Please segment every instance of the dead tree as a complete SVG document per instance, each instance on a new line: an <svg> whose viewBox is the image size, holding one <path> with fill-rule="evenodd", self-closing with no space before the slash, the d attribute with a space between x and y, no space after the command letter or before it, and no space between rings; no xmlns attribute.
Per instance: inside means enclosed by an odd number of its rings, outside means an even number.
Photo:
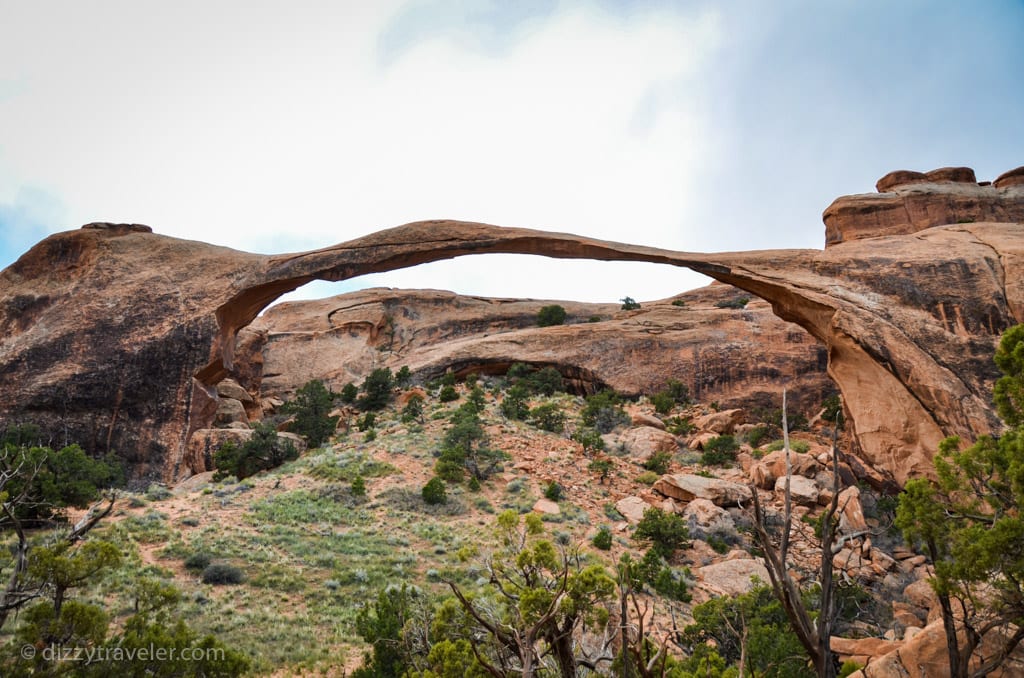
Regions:
<svg viewBox="0 0 1024 678"><path fill-rule="evenodd" d="M836 527L835 517L838 510L839 482L838 451L838 416L833 434L832 451L832 499L822 519L821 560L819 575L820 589L820 605L817 619L813 619L804 603L800 588L787 568L792 522L792 500L790 488L792 465L786 406L786 391L783 389L782 424L786 466L783 525L777 545L767 530L765 512L759 499L757 487L751 483L753 500L755 536L762 550L774 594L783 607L794 633L807 652L819 678L835 678L838 672L837 659L831 650L830 639L837 615L832 561Z"/></svg>

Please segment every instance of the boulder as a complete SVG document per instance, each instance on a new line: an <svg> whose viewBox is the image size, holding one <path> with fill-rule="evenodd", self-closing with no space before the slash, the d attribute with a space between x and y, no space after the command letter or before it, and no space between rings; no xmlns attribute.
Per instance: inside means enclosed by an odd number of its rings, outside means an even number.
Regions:
<svg viewBox="0 0 1024 678"><path fill-rule="evenodd" d="M684 502L690 502L696 499L706 499L718 506L725 507L749 503L752 497L750 488L745 485L716 478L711 478L690 474L669 474L663 476L653 486L654 490L674 499Z"/></svg>
<svg viewBox="0 0 1024 678"><path fill-rule="evenodd" d="M615 507L618 512L631 524L638 524L642 518L644 513L651 506L640 497L632 496L628 496L616 502Z"/></svg>
<svg viewBox="0 0 1024 678"><path fill-rule="evenodd" d="M541 498L536 501L533 507L533 511L549 515L560 515L560 509L557 503L545 498Z"/></svg>
<svg viewBox="0 0 1024 678"><path fill-rule="evenodd" d="M751 578L756 577L762 582L769 582L768 572L761 559L745 559L725 560L696 569L695 573L700 581L703 588L714 595L734 597L748 592L754 588Z"/></svg>
<svg viewBox="0 0 1024 678"><path fill-rule="evenodd" d="M253 398L238 382L230 378L226 378L217 384L217 393L222 398L231 398L240 401L243 405L253 403Z"/></svg>
<svg viewBox="0 0 1024 678"><path fill-rule="evenodd" d="M904 590L904 596L909 604L929 612L939 605L937 595L928 580L918 580L906 586Z"/></svg>
<svg viewBox="0 0 1024 678"><path fill-rule="evenodd" d="M897 601L893 601L892 605L893 615L893 620L905 627L922 627L927 617L927 611L909 603Z"/></svg>
<svg viewBox="0 0 1024 678"><path fill-rule="evenodd" d="M624 444L634 459L645 459L657 452L666 452L673 453L678 450L678 445L674 436L666 431L649 426L640 426L628 430L622 433L619 438L620 442Z"/></svg>
<svg viewBox="0 0 1024 678"><path fill-rule="evenodd" d="M699 432L686 439L685 443L686 447L695 450L703 450L706 443L711 440L717 438L718 434L711 432Z"/></svg>
<svg viewBox="0 0 1024 678"><path fill-rule="evenodd" d="M683 517L689 520L691 524L691 529L695 526L707 535L718 534L735 535L735 522L728 511L703 498L697 498L688 503L682 513Z"/></svg>
<svg viewBox="0 0 1024 678"><path fill-rule="evenodd" d="M662 420L656 416L636 411L631 414L631 421L634 426L644 426L656 428L661 430L665 430L666 426Z"/></svg>
<svg viewBox="0 0 1024 678"><path fill-rule="evenodd" d="M770 467L760 460L756 460L750 466L748 473L749 478L754 485L760 489L769 490L774 488L776 478Z"/></svg>
<svg viewBox="0 0 1024 678"><path fill-rule="evenodd" d="M812 506L817 504L819 495L819 489L815 481L805 477L794 475L789 478L790 488L790 493L793 501L804 506ZM785 477L776 478L774 490L777 495L783 496L785 491L786 481Z"/></svg>
<svg viewBox="0 0 1024 678"><path fill-rule="evenodd" d="M901 647L903 642L888 640L881 638L864 638L854 639L831 636L830 641L831 649L840 656L840 660L844 661L855 656L864 656L873 659L887 654Z"/></svg>
<svg viewBox="0 0 1024 678"><path fill-rule="evenodd" d="M278 438L285 441L292 443L298 453L301 454L307 450L307 443L305 439L299 435L289 432L278 432Z"/></svg>
<svg viewBox="0 0 1024 678"><path fill-rule="evenodd" d="M838 498L839 516L838 530L840 534L852 534L864 531L868 528L860 498L860 489L856 486L850 486L841 491Z"/></svg>
<svg viewBox="0 0 1024 678"><path fill-rule="evenodd" d="M790 462L793 474L813 479L821 469L819 462L813 455L805 453L798 453L790 450ZM777 450L767 454L760 460L770 471L773 477L777 479L786 476L786 456L784 450Z"/></svg>
<svg viewBox="0 0 1024 678"><path fill-rule="evenodd" d="M249 420L242 402L233 398L220 398L214 421L214 424L218 426L227 426L233 423L240 423L248 425Z"/></svg>
<svg viewBox="0 0 1024 678"><path fill-rule="evenodd" d="M693 419L693 423L698 430L710 432L720 435L731 434L737 425L743 422L744 414L743 409L730 409L711 413L700 416Z"/></svg>

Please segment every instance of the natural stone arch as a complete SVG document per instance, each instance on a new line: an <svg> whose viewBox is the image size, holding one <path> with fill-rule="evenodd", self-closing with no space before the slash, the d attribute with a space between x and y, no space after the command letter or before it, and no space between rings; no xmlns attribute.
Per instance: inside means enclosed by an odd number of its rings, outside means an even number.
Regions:
<svg viewBox="0 0 1024 678"><path fill-rule="evenodd" d="M989 391L995 372L990 356L999 333L1019 320L1024 303L1024 231L1019 224L975 223L933 227L907 235L851 239L822 250L778 250L740 253L694 254L599 240L579 236L454 221L412 223L311 252L266 257L162 236L143 226L99 224L49 237L0 274L0 412L12 419L23 413L97 451L115 450L172 480L191 432L212 420L216 405L215 385L231 369L237 333L280 295L314 279L338 280L476 253L520 253L562 258L652 262L689 268L768 300L779 317L800 325L825 345L829 359L828 371L844 395L863 457L901 479L928 471L937 441L951 433L970 438L999 426L989 407Z"/></svg>
<svg viewBox="0 0 1024 678"><path fill-rule="evenodd" d="M194 413L202 415L213 407L195 408L214 383L231 369L236 333L276 298L315 278L334 281L470 254L495 253L537 254L549 257L660 263L689 268L768 300L779 317L799 324L828 348L828 371L845 397L856 435L866 459L892 472L899 480L926 471L939 440L953 433L973 437L995 424L977 385L970 383L927 345L917 342L899 326L899 320L875 303L864 303L866 294L876 294L874 283L897 281L921 275L914 267L871 272L870 255L850 271L848 256L863 257L862 248L834 247L827 250L788 250L714 254L695 254L592 239L578 236L457 221L416 222L313 252L270 257L260 275L217 309L219 330L211 363L198 372ZM949 238L983 245L984 224L948 230L936 229L933 256ZM1010 324L1011 314L1003 307L993 310L999 329ZM915 320L935 319L931 308L908 308Z"/></svg>

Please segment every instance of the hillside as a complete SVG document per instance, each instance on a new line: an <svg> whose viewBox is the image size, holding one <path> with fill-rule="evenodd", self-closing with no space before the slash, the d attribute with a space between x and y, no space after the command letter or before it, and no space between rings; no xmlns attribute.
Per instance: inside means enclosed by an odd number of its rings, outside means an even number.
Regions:
<svg viewBox="0 0 1024 678"><path fill-rule="evenodd" d="M734 433L738 441L756 440L767 428L741 422L750 415L739 411L717 412L704 403L675 408L671 415L706 425L678 438L658 428L663 425L647 400L627 406L633 420L606 437L606 453L587 452L561 430L553 433L503 416L498 407L509 386L504 377L486 377L484 421L491 446L507 454L500 469L474 492L463 485L449 485L447 504L426 505L419 493L430 477L453 413L467 400L468 388L458 385L459 400L443 404L430 389L421 421L401 421L402 394L379 415L372 435L357 430L355 409L343 417L345 432L324 449L307 451L299 460L245 480L214 482L207 471L167 491L158 486L125 502L107 533L139 549L140 560L114 579L121 582L143 569L169 577L186 593L182 616L200 631L211 632L255 658L257 670L291 675L303 667L338 675L341 667L357 667L366 648L355 629L356 613L388 585L410 584L436 595L446 593L445 580L471 588L479 584L487 554L496 549L495 515L505 509L541 515L549 535L566 548L579 547L588 559L612 568L624 552L640 561L644 546L629 536L646 506L684 511L693 542L671 562L694 598L688 604L654 597L653 635L686 625L693 604L750 590L749 575L767 577L750 532L749 501L740 506L726 493L695 503L672 499L674 476L710 475L742 489L754 477L763 487L764 501L781 512L781 494L774 489L780 453L766 453L774 439L769 430L755 450L744 441L734 462L706 466L699 448L718 434ZM856 464L844 472L844 483L854 483L842 530L852 538L836 560L851 586L882 602L842 627L848 636L883 636L898 641L926 625L929 612L918 597L907 603L904 588L927 574L921 559L902 547L891 526L892 502L870 485L883 486L885 480ZM798 465L813 493L798 499L794 560L803 577L813 577L818 564L812 525L829 496L827 472L828 428L796 433ZM198 554L241 568L246 582L236 586L204 585L184 564ZM565 414L567 431L578 428L583 399L565 393L531 398L531 405L552 404ZM658 451L667 451L665 477L642 467ZM590 544L600 527L611 529L612 549L603 552ZM545 488L553 481L562 488L559 501L544 503ZM606 478L588 467L596 457L612 462ZM357 475L365 479L366 497L353 496L352 482ZM107 586L100 593L117 598L128 590ZM112 610L126 605L106 599Z"/></svg>

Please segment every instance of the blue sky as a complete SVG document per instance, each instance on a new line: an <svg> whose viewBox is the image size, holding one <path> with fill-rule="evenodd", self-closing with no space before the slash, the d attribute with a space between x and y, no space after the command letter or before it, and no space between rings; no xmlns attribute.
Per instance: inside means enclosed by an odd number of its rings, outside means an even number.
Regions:
<svg viewBox="0 0 1024 678"><path fill-rule="evenodd" d="M252 251L281 252L324 246L412 220L449 217L562 231L683 250L706 251L823 245L822 210L838 195L873 191L874 180L891 170L968 165L984 180L1024 163L1024 2L748 2L594 1L452 2L433 0L362 2L165 2L106 0L93 3L0 1L0 267L6 266L43 236L96 220L147 223L158 232ZM298 294L313 297L371 285L444 288L474 294L605 301L660 298L703 283L699 275L664 267L486 255L339 283L309 285Z"/></svg>

